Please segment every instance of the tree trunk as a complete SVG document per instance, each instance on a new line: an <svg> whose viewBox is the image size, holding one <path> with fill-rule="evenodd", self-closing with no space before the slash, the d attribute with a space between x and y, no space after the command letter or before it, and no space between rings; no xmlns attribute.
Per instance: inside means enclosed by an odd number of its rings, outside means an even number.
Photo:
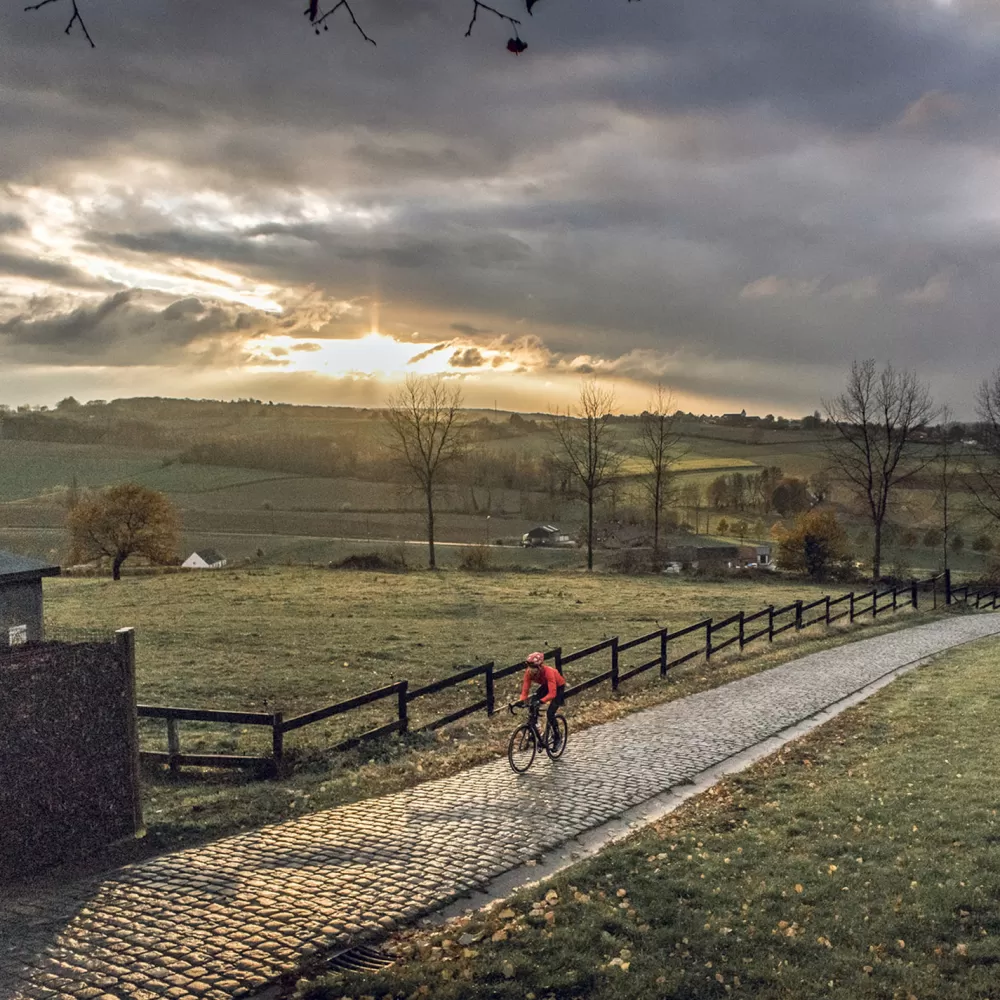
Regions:
<svg viewBox="0 0 1000 1000"><path fill-rule="evenodd" d="M426 492L427 506L427 531L429 550L429 569L436 569L435 551L434 542L434 526L433 495L432 491L429 487Z"/></svg>
<svg viewBox="0 0 1000 1000"><path fill-rule="evenodd" d="M127 554L118 553L114 558L113 563L113 580L118 581L121 579L121 567L127 557Z"/></svg>
<svg viewBox="0 0 1000 1000"><path fill-rule="evenodd" d="M588 493L588 518L587 541L588 552L587 557L587 566L589 572L593 567L593 516L594 498L592 493Z"/></svg>
<svg viewBox="0 0 1000 1000"><path fill-rule="evenodd" d="M949 568L948 553L949 521L948 520L948 493L946 487L943 493L943 538L942 542L943 560L943 567L946 572Z"/></svg>
<svg viewBox="0 0 1000 1000"><path fill-rule="evenodd" d="M659 548L659 520L660 518L659 505L658 502L654 508L654 528L653 551L653 559L655 563L658 560Z"/></svg>
<svg viewBox="0 0 1000 1000"><path fill-rule="evenodd" d="M872 577L873 583L877 583L880 577L881 563L881 534L882 526L880 521L873 525L874 529L873 556Z"/></svg>

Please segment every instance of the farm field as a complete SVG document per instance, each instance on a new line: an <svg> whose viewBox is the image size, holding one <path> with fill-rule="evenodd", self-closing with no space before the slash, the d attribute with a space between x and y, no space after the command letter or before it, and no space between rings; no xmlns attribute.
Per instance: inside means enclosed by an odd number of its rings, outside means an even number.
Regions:
<svg viewBox="0 0 1000 1000"><path fill-rule="evenodd" d="M421 498L403 484L339 475L308 475L231 465L190 464L177 460L187 446L200 441L250 441L266 453L269 434L320 441L332 456L341 444L366 454L380 454L385 430L374 412L315 407L279 407L170 400L123 400L54 419L88 428L130 421L155 428L159 438L174 445L146 449L108 444L67 444L51 441L0 439L0 544L30 555L60 561L66 558L65 499L71 482L84 489L132 479L167 493L180 510L184 532L181 557L198 547L214 547L232 561L271 564L330 562L358 550L354 538L380 546L424 537L425 519ZM515 489L503 478L489 486L453 485L443 489L437 503L437 538L443 542L491 545L494 566L579 566L581 552L538 555L516 548L522 533L540 523L553 523L575 536L586 520L582 503L557 491L553 480L542 490L537 471L531 488ZM822 433L713 425L684 419L675 479L679 495L692 484L704 492L720 474L751 474L766 466L779 465L786 474L805 478L824 468ZM543 460L553 445L542 418L534 415L541 429L475 410L473 420L486 420L478 446L500 464ZM608 539L608 550L597 549L598 566L615 561L615 545L648 544L645 500L635 478L628 479L598 513L599 533ZM900 490L893 517L901 527L914 527L919 543L925 529L939 521L930 475L923 489ZM884 570L901 575L936 571L942 559L937 549L898 545L888 537L883 552ZM949 556L955 572L981 575L989 559L972 549L972 540L994 527L975 511L953 521L966 540L965 551ZM743 518L750 528L743 541L767 541L778 516L703 508L697 517L699 531L713 531L724 517L731 525ZM866 559L865 522L843 487L835 484L830 498L854 545L856 559ZM641 470L636 423L621 423L614 430L628 452L625 471L634 478ZM677 506L672 513L680 522L696 520L691 508ZM454 565L457 555L442 548L443 565ZM423 562L416 547L408 546L413 566ZM392 479L395 473L383 465L380 474ZM721 540L731 544L741 539L729 534Z"/></svg>

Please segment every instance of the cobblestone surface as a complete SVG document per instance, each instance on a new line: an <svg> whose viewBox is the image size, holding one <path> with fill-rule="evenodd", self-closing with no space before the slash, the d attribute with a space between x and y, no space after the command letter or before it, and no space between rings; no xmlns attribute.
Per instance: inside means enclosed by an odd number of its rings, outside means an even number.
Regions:
<svg viewBox="0 0 1000 1000"><path fill-rule="evenodd" d="M553 763L543 758L525 775L514 775L503 760L375 800L335 808L120 869L112 877L79 881L56 892L0 902L0 999L61 998L80 1000L225 1000L248 993L316 954L413 918L645 800L818 711L894 669L962 642L1000 632L1000 615L986 614L939 622L817 653L750 677L572 735L565 758Z"/></svg>

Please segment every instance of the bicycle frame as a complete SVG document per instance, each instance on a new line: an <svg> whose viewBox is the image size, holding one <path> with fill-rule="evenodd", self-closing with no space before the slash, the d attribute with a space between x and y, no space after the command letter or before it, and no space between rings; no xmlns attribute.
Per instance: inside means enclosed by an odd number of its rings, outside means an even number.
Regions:
<svg viewBox="0 0 1000 1000"><path fill-rule="evenodd" d="M539 746L544 746L548 739L550 734L550 728L547 717L546 720L544 731L540 730L538 723L541 712L541 703L536 701L530 701L519 707L526 707L528 711L528 715L527 724L531 727L533 731ZM512 715L519 706L515 704L511 706Z"/></svg>

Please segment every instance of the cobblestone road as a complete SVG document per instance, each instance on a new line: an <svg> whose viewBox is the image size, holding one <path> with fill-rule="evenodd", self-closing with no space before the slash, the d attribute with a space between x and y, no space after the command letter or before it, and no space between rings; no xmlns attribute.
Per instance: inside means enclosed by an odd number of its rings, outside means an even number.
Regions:
<svg viewBox="0 0 1000 1000"><path fill-rule="evenodd" d="M753 676L572 735L568 754L556 764L542 759L526 775L515 776L503 760L386 797L332 809L120 869L110 877L80 881L48 896L0 901L0 999L73 998L80 1000L153 1000L160 997L223 1000L243 994L295 968L302 959L419 915L653 796L835 702L898 667L963 642L1000 631L1000 615L986 614L933 623L817 653Z"/></svg>

